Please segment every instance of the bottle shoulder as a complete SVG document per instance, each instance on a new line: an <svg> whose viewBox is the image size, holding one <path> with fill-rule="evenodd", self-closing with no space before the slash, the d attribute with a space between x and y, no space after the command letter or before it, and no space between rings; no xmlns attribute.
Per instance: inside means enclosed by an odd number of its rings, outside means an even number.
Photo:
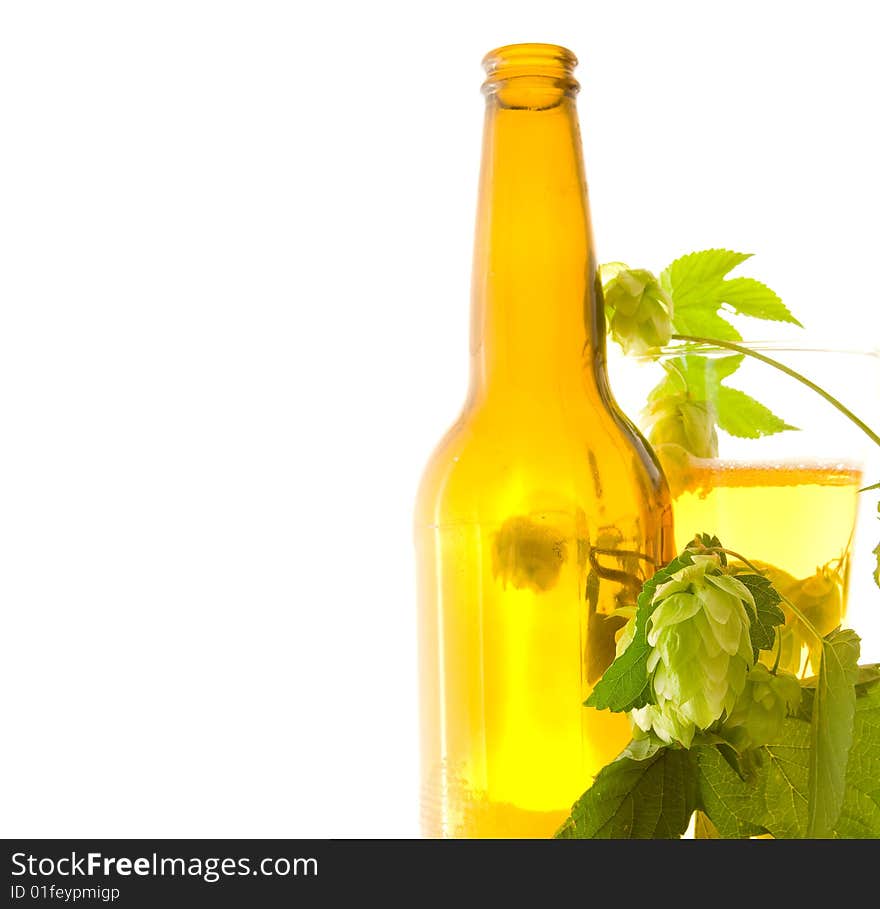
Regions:
<svg viewBox="0 0 880 909"><path fill-rule="evenodd" d="M500 407L488 405L467 407L437 444L423 471L416 502L416 524L434 524L488 520L513 508L618 510L638 510L668 499L665 481L655 458L638 432L615 407L570 403L566 406L544 408L521 402L521 406Z"/></svg>

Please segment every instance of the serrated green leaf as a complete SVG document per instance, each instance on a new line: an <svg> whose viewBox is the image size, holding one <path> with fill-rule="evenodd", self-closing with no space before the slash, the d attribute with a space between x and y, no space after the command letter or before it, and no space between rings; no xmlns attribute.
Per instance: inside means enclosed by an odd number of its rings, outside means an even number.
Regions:
<svg viewBox="0 0 880 909"><path fill-rule="evenodd" d="M697 370L702 370L709 381L709 387L713 387L719 384L724 379L732 375L741 365L745 358L743 354L730 355L732 356L714 357L690 357L686 359L695 361L690 366L690 371Z"/></svg>
<svg viewBox="0 0 880 909"><path fill-rule="evenodd" d="M695 812L694 839L719 839L721 836L717 828L705 813L699 810Z"/></svg>
<svg viewBox="0 0 880 909"><path fill-rule="evenodd" d="M665 375L652 390L648 393L648 403L654 402L664 398L671 397L685 393L687 389L685 377L676 369L668 363L664 363ZM678 360L673 360L669 363L674 364Z"/></svg>
<svg viewBox="0 0 880 909"><path fill-rule="evenodd" d="M786 718L775 742L745 754L747 772L738 773L717 747L693 748L699 769L697 806L705 811L724 838L753 835L763 829L777 838L803 838L809 836L811 755L812 749L811 709L815 702L814 680L807 680L803 692L807 718ZM842 805L832 831L826 835L844 838L880 838L880 682L876 665L857 666L852 738L846 768Z"/></svg>
<svg viewBox="0 0 880 909"><path fill-rule="evenodd" d="M686 831L695 806L697 776L692 755L684 749L663 748L644 760L621 757L602 769L591 786L572 807L571 815L556 834L556 838L588 839L595 838L635 839L678 838Z"/></svg>
<svg viewBox="0 0 880 909"><path fill-rule="evenodd" d="M709 818L722 838L743 838L766 833L762 823L765 811L763 799L763 789L754 778L743 779L723 756L717 747L701 747L693 749L698 767L697 794L698 806Z"/></svg>
<svg viewBox="0 0 880 909"><path fill-rule="evenodd" d="M636 621L633 639L622 654L615 659L596 684L584 705L598 709L608 709L614 712L622 712L646 705L649 701L649 682L647 670L647 660L650 649L647 640L647 621L654 608L652 601L656 588L674 573L692 562L690 555L683 554L658 571L645 583L637 601Z"/></svg>
<svg viewBox="0 0 880 909"><path fill-rule="evenodd" d="M707 812L723 837L730 838L756 835L764 831L777 838L804 838L807 824L810 741L810 725L802 720L790 718L783 722L776 742L748 752L747 772L741 775L735 771L715 747L713 755L708 749L699 755L698 803Z"/></svg>
<svg viewBox="0 0 880 909"><path fill-rule="evenodd" d="M699 401L715 401L721 383L738 369L744 359L742 355L727 356L718 358L691 354L667 360L664 364L667 375L650 394L649 400L653 400L660 395L686 392L693 399Z"/></svg>
<svg viewBox="0 0 880 909"><path fill-rule="evenodd" d="M875 663L869 664L860 664L858 668L858 673L856 681L856 692L858 698L866 694L868 689L872 688L876 682L880 681L880 664Z"/></svg>
<svg viewBox="0 0 880 909"><path fill-rule="evenodd" d="M843 838L880 837L880 669L877 664L866 664L858 667L853 728L853 743L848 756L842 809L834 828L834 835ZM811 715L817 677L812 677L803 681L803 700L800 715L805 715L808 725Z"/></svg>
<svg viewBox="0 0 880 909"><path fill-rule="evenodd" d="M717 399L715 403L718 416L718 425L726 432L736 437L754 439L788 430L797 430L774 414L765 406L747 394L737 389L721 386L718 390Z"/></svg>
<svg viewBox="0 0 880 909"><path fill-rule="evenodd" d="M723 546L717 535L713 535L703 532L697 532L691 542L684 548L688 551L695 553L700 553L705 550L716 550L721 567L727 567L727 555L723 550Z"/></svg>
<svg viewBox="0 0 880 909"><path fill-rule="evenodd" d="M809 812L810 734L810 725L798 719L786 719L783 723L778 742L766 746L762 749L764 761L756 780L757 785L762 788L765 814L762 823L775 838L802 838L806 836Z"/></svg>
<svg viewBox="0 0 880 909"><path fill-rule="evenodd" d="M713 309L692 307L680 310L676 302L673 314L673 326L678 334L737 342L742 340L742 336L736 328Z"/></svg>
<svg viewBox="0 0 880 909"><path fill-rule="evenodd" d="M719 292L720 302L728 304L739 314L759 319L791 323L803 328L801 323L794 317L776 293L761 282L751 278L738 277L723 281Z"/></svg>
<svg viewBox="0 0 880 909"><path fill-rule="evenodd" d="M739 333L719 312L722 305L742 316L801 325L774 291L758 280L745 277L725 278L730 271L747 259L749 255L721 249L712 249L689 254L674 261L660 276L660 283L673 300L673 323L677 333L726 340L741 340Z"/></svg>
<svg viewBox="0 0 880 909"><path fill-rule="evenodd" d="M872 552L876 560L873 575L875 583L880 588L880 542ZM872 489L880 487L880 484L877 484L877 487L868 487L868 489ZM880 515L880 503L878 503L878 515Z"/></svg>
<svg viewBox="0 0 880 909"><path fill-rule="evenodd" d="M821 662L814 697L810 728L809 805L807 836L815 839L832 836L843 803L847 760L853 740L853 726L856 697L855 686L858 677L859 637L852 629L839 629L823 638Z"/></svg>
<svg viewBox="0 0 880 909"><path fill-rule="evenodd" d="M749 589L755 599L755 612L750 629L750 637L756 661L760 650L772 650L776 640L776 627L785 624L785 614L778 605L782 599L768 578L755 574L739 574L735 577Z"/></svg>
<svg viewBox="0 0 880 909"><path fill-rule="evenodd" d="M720 282L731 270L753 255L740 253L724 249L710 249L691 253L676 259L660 275L661 284L673 298L676 307L703 304L706 286Z"/></svg>
<svg viewBox="0 0 880 909"><path fill-rule="evenodd" d="M843 804L835 828L835 834L842 838L880 838L880 685L875 680L869 685L861 685L857 690L853 730L853 745L848 758ZM860 670L869 670L873 667L860 667Z"/></svg>

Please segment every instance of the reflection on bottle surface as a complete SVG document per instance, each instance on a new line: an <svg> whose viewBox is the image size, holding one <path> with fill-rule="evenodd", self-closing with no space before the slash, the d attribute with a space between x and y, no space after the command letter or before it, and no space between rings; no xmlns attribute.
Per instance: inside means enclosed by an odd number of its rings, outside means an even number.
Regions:
<svg viewBox="0 0 880 909"><path fill-rule="evenodd" d="M601 295L597 286L575 103L574 57L563 49L546 45L517 45L487 56L487 103L473 280L470 394L462 415L432 456L421 483L416 511L419 600L423 832L429 836L551 837L596 772L625 746L630 732L626 717L582 706L593 685L613 658L616 635L631 610L642 581L673 554L669 495L662 475L640 436L614 405L606 379Z"/></svg>

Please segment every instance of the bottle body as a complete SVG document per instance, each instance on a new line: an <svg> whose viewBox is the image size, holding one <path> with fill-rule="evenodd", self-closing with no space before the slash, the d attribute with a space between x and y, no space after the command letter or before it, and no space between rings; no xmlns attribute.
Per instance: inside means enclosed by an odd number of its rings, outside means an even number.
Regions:
<svg viewBox="0 0 880 909"><path fill-rule="evenodd" d="M627 744L630 732L627 717L582 706L594 683L614 657L615 634L623 624L619 607L634 604L638 585L668 556L668 513L659 508L653 473L617 426L596 413L572 411L570 424L546 434L529 421L531 432L515 433L488 414L468 414L434 455L420 490L416 535L419 575L423 832L428 836L551 837L591 778ZM616 436L620 446L590 443Z"/></svg>
<svg viewBox="0 0 880 909"><path fill-rule="evenodd" d="M672 555L671 515L665 481L642 439L615 407L605 379L604 330L592 246L569 62L559 49L533 45L501 50L500 77L490 82L475 253L471 391L463 414L435 452L425 472L418 496L415 531L418 569L423 833L430 836L551 837L596 772L623 748L630 737L627 718L582 706L593 685L613 658L616 638L643 580Z"/></svg>

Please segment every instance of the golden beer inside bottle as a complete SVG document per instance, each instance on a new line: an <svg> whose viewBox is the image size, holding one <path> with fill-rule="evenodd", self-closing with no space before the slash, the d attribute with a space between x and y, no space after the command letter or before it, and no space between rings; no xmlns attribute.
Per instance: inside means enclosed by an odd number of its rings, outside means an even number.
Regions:
<svg viewBox="0 0 880 909"><path fill-rule="evenodd" d="M673 555L669 494L660 471L640 436L612 402L605 371L604 324L593 248L575 104L574 56L551 45L519 45L487 55L486 114L473 273L470 392L462 416L437 448L424 474L416 510L419 599L423 831L431 836L550 837L593 777L629 740L628 718L582 706L596 681L613 658L616 637L644 579Z"/></svg>

